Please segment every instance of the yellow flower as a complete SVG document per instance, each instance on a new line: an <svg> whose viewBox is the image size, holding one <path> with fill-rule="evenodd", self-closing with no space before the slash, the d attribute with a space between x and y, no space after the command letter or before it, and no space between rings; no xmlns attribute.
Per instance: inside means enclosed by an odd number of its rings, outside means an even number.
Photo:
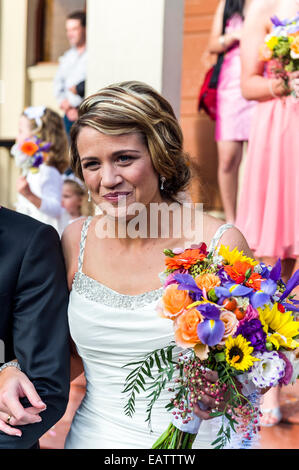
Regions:
<svg viewBox="0 0 299 470"><path fill-rule="evenodd" d="M242 335L238 335L238 336L234 338L230 336L225 342L226 352L226 360L229 365L235 369L243 371L248 370L252 366L254 362L260 360L251 355L254 349L250 345L251 343L246 340Z"/></svg>
<svg viewBox="0 0 299 470"><path fill-rule="evenodd" d="M252 267L258 264L258 261L256 261L244 255L243 254L243 249L242 251L238 251L236 247L231 251L230 251L228 246L221 245L219 249L219 255L223 257L226 262L231 265L238 261L245 262L249 263Z"/></svg>
<svg viewBox="0 0 299 470"><path fill-rule="evenodd" d="M268 304L263 308L258 308L260 321L261 321L264 330L267 335L267 340L271 342L277 350L281 346L293 349L297 348L299 345L299 343L292 338L296 337L299 333L299 322L295 321L291 311L280 312L278 308L276 303L272 308Z"/></svg>
<svg viewBox="0 0 299 470"><path fill-rule="evenodd" d="M273 36L268 40L266 42L267 46L273 51L273 50L278 43L278 38L274 36Z"/></svg>

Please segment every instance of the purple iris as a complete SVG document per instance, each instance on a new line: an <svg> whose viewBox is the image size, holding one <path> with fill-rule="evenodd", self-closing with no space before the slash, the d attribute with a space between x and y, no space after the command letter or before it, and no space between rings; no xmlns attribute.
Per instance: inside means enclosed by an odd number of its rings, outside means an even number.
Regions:
<svg viewBox="0 0 299 470"><path fill-rule="evenodd" d="M244 322L240 324L235 334L236 337L240 334L250 342L255 351L266 352L266 340L267 336L263 329L262 325L259 319L251 319L250 321Z"/></svg>
<svg viewBox="0 0 299 470"><path fill-rule="evenodd" d="M271 21L272 23L275 27L282 26L287 26L285 25L289 24L290 20L287 19L282 21L275 15L276 16L271 17Z"/></svg>
<svg viewBox="0 0 299 470"><path fill-rule="evenodd" d="M32 165L33 167L38 168L43 162L43 157L40 155L39 155L35 157L34 160L34 161Z"/></svg>
<svg viewBox="0 0 299 470"><path fill-rule="evenodd" d="M52 144L50 143L45 143L44 145L40 147L40 150L44 152L48 152L50 149Z"/></svg>
<svg viewBox="0 0 299 470"><path fill-rule="evenodd" d="M223 287L219 286L214 288L215 293L218 298L217 304L222 305L224 300L224 299L233 296L238 296L243 297L248 295L252 293L252 289L247 287L240 284L238 284L227 282Z"/></svg>
<svg viewBox="0 0 299 470"><path fill-rule="evenodd" d="M204 321L199 324L197 328L197 332L199 340L204 344L212 347L216 345L220 342L223 337L225 330L224 323L220 319L220 312L218 308L212 304L206 303L207 304L202 304L196 307L199 312L205 317Z"/></svg>
<svg viewBox="0 0 299 470"><path fill-rule="evenodd" d="M280 301L284 300L292 291L295 287L299 285L299 269L298 269L289 280L286 285L286 289L280 298Z"/></svg>
<svg viewBox="0 0 299 470"><path fill-rule="evenodd" d="M277 283L271 279L266 280L261 283L261 288L260 290L255 292L250 296L250 300L251 304L255 309L263 306L271 301L271 298L275 293L277 289Z"/></svg>
<svg viewBox="0 0 299 470"><path fill-rule="evenodd" d="M185 290L189 291L189 295L195 303L196 300L197 301L201 300L203 296L203 292L202 291L197 285L193 277L189 274L176 274L172 277L178 284L178 289L181 290Z"/></svg>

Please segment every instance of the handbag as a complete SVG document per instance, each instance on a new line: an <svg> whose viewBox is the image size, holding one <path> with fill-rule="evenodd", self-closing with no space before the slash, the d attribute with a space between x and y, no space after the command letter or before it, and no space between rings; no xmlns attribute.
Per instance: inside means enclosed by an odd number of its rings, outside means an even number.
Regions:
<svg viewBox="0 0 299 470"><path fill-rule="evenodd" d="M217 94L217 88L220 71L223 60L224 54L219 54L216 64L209 69L206 74L202 85L199 92L198 99L198 110L199 112L202 108L212 120L216 120Z"/></svg>
<svg viewBox="0 0 299 470"><path fill-rule="evenodd" d="M224 58L224 52L218 55L216 64L209 69L206 74L202 85L199 92L198 99L198 110L199 112L202 108L212 120L216 120L217 91L217 87L221 68ZM227 21L229 17L229 0L226 0L224 9L222 29L222 34L224 34L226 26Z"/></svg>
<svg viewBox="0 0 299 470"><path fill-rule="evenodd" d="M198 101L198 110L199 112L202 108L206 113L212 120L216 120L216 109L217 89L210 86L212 77L215 69L215 65L208 70L206 74L202 85L199 92Z"/></svg>

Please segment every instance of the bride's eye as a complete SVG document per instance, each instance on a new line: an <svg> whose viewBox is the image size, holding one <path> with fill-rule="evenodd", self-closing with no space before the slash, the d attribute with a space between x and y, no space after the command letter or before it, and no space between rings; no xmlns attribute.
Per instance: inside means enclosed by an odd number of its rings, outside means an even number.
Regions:
<svg viewBox="0 0 299 470"><path fill-rule="evenodd" d="M118 156L118 157L116 161L118 163L125 164L131 162L134 158L130 155L122 155Z"/></svg>
<svg viewBox="0 0 299 470"><path fill-rule="evenodd" d="M83 168L86 169L92 169L96 168L100 165L98 161L88 161L83 164Z"/></svg>

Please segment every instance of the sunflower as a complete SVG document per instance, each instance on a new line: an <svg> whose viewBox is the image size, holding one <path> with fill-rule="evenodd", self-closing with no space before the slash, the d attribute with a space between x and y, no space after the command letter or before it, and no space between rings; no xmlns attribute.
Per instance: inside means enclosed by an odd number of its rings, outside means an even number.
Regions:
<svg viewBox="0 0 299 470"><path fill-rule="evenodd" d="M252 366L254 362L260 360L251 355L254 349L250 345L251 343L246 340L242 335L238 335L238 336L234 338L230 336L225 342L226 350L226 360L229 365L235 369L243 371L248 370Z"/></svg>
<svg viewBox="0 0 299 470"><path fill-rule="evenodd" d="M290 311L281 312L276 302L272 307L267 305L263 308L258 308L259 316L260 320L267 335L267 340L272 343L277 350L281 346L283 346L292 349L298 348L299 343L292 338L296 337L299 333L299 322L296 321Z"/></svg>
<svg viewBox="0 0 299 470"><path fill-rule="evenodd" d="M242 251L238 251L236 247L231 251L230 251L228 246L221 245L219 249L219 255L223 257L226 262L231 265L234 265L237 261L249 263L252 267L258 264L258 262L244 255L243 254L243 249Z"/></svg>

